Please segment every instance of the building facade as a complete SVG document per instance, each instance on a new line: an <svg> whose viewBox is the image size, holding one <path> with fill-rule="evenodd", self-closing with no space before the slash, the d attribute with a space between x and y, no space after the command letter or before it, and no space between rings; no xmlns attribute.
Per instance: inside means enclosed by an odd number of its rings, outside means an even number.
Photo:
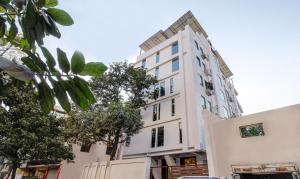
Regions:
<svg viewBox="0 0 300 179"><path fill-rule="evenodd" d="M153 159L153 165L161 166L164 165L185 165L206 163L206 149L202 111L206 109L224 119L242 115L242 109L236 97L237 93L234 87L231 79L232 73L218 52L212 45L208 38L208 36L191 12L189 11L180 18L167 29L159 31L140 45L142 52L137 58L135 63L135 67L141 67L147 69L148 73L155 76L159 82L155 87L159 91L159 95L157 99L148 102L146 109L141 112L143 117L144 127L139 134L133 136L130 142L124 149L123 158L133 158L149 156Z"/></svg>

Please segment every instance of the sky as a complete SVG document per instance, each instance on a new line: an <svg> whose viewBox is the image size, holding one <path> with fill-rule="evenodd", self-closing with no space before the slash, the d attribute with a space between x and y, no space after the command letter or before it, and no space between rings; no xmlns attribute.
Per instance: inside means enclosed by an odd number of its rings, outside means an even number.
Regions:
<svg viewBox="0 0 300 179"><path fill-rule="evenodd" d="M62 39L48 38L45 45L53 51L59 46L71 56L74 51L78 50L84 53L87 61L100 61L106 64L116 61L126 60L133 61L139 53L139 46L142 42L161 29L165 29L190 9L207 33L214 46L218 50L225 61L234 74L233 78L234 84L239 93L238 98L244 110L244 114L249 114L300 103L300 4L300 0L179 0L73 0L60 0L59 8L66 10L74 18L75 24L69 27L60 27L62 34Z"/></svg>

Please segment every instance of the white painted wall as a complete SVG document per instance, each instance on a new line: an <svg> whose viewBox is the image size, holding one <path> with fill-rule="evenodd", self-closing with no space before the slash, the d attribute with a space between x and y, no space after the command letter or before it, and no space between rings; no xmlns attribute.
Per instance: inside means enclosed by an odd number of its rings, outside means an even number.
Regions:
<svg viewBox="0 0 300 179"><path fill-rule="evenodd" d="M205 150L204 123L202 114L201 99L201 95L211 102L214 108L214 112L223 117L221 110L223 106L229 109L229 103L221 99L219 91L221 90L225 92L225 88L232 93L232 87L230 90L228 80L221 79L222 85L218 76L222 76L216 57L211 51L211 47L206 38L202 34L196 33L187 25L184 30L179 32L172 37L140 55L135 64L136 67L140 67L143 59L146 59L146 66L148 73L154 75L156 67L159 67L159 76L158 81L166 81L166 96L159 98L155 101L149 101L147 109L142 111L143 119L145 123L144 127L140 133L132 137L130 146L124 148L124 157L128 158L136 156L157 155L163 155L169 153L189 152ZM164 125L165 130L164 147L151 148L151 130ZM212 77L205 75L203 65L199 68L196 56L201 57L201 51L196 49L194 39L198 42L199 46L203 48L204 52L209 56L209 60L200 60L205 64L207 68L212 70ZM206 81L212 80L215 91L215 95L211 96L207 96L205 92L205 87L200 86L199 76L201 74ZM153 104L161 103L161 119L158 121L152 121ZM172 72L172 58L179 57L180 68L178 72ZM171 45L178 40L179 48L179 53L171 55ZM171 99L176 98L176 115L171 117ZM183 135L183 143L179 144L179 129L178 124L180 121L182 125ZM175 92L170 95L169 90L170 85L169 81L171 77L174 78L174 84ZM160 51L160 62L156 64L156 53ZM215 106L219 106L218 110ZM235 112L240 115L238 111ZM233 93L235 99L237 99Z"/></svg>

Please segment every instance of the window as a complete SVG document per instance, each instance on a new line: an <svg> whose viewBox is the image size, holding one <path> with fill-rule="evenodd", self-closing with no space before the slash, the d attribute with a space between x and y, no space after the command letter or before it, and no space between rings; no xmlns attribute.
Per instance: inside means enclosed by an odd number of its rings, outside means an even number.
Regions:
<svg viewBox="0 0 300 179"><path fill-rule="evenodd" d="M203 69L206 70L206 66L204 62L202 62Z"/></svg>
<svg viewBox="0 0 300 179"><path fill-rule="evenodd" d="M152 129L151 138L151 147L154 148L156 143L156 128L154 128Z"/></svg>
<svg viewBox="0 0 300 179"><path fill-rule="evenodd" d="M155 70L155 78L158 79L159 73L159 67L156 67Z"/></svg>
<svg viewBox="0 0 300 179"><path fill-rule="evenodd" d="M173 59L172 62L172 72L178 71L179 69L179 58L177 57Z"/></svg>
<svg viewBox="0 0 300 179"><path fill-rule="evenodd" d="M90 150L92 144L88 143L82 143L80 150L82 152L87 152L87 154Z"/></svg>
<svg viewBox="0 0 300 179"><path fill-rule="evenodd" d="M160 116L161 108L161 104L159 102L158 107L158 118L157 116L158 120L160 120Z"/></svg>
<svg viewBox="0 0 300 179"><path fill-rule="evenodd" d="M159 63L160 59L160 52L157 52L156 55L156 63Z"/></svg>
<svg viewBox="0 0 300 179"><path fill-rule="evenodd" d="M194 40L196 48L198 49L196 50L199 50L199 46L196 40Z"/></svg>
<svg viewBox="0 0 300 179"><path fill-rule="evenodd" d="M263 124L261 123L256 123L258 124L253 124L239 127L241 136L243 138L250 137L259 136L263 136L265 135L263 127Z"/></svg>
<svg viewBox="0 0 300 179"><path fill-rule="evenodd" d="M206 109L206 100L204 96L201 96L201 105L203 109Z"/></svg>
<svg viewBox="0 0 300 179"><path fill-rule="evenodd" d="M211 102L207 100L207 108L211 113L212 111L212 103Z"/></svg>
<svg viewBox="0 0 300 179"><path fill-rule="evenodd" d="M164 127L158 127L157 138L157 147L165 146L164 145Z"/></svg>
<svg viewBox="0 0 300 179"><path fill-rule="evenodd" d="M154 89L154 99L157 99L159 97L159 93L160 89L159 91L159 85L157 84L155 84Z"/></svg>
<svg viewBox="0 0 300 179"><path fill-rule="evenodd" d="M172 45L172 55L178 53L178 42L174 42Z"/></svg>
<svg viewBox="0 0 300 179"><path fill-rule="evenodd" d="M199 57L197 55L196 57L198 62L198 66L201 67L201 61Z"/></svg>
<svg viewBox="0 0 300 179"><path fill-rule="evenodd" d="M145 68L146 68L146 59L143 59L142 62L142 66L140 67Z"/></svg>
<svg viewBox="0 0 300 179"><path fill-rule="evenodd" d="M171 102L171 116L175 116L175 99L172 99Z"/></svg>
<svg viewBox="0 0 300 179"><path fill-rule="evenodd" d="M127 137L125 142L125 146L128 147L130 147L131 139L131 137Z"/></svg>
<svg viewBox="0 0 300 179"><path fill-rule="evenodd" d="M204 52L202 48L200 46L200 49L202 57L204 57Z"/></svg>
<svg viewBox="0 0 300 179"><path fill-rule="evenodd" d="M107 146L106 151L106 155L111 155L113 148L112 146Z"/></svg>
<svg viewBox="0 0 300 179"><path fill-rule="evenodd" d="M220 90L221 99L225 102L225 96L224 92Z"/></svg>
<svg viewBox="0 0 300 179"><path fill-rule="evenodd" d="M171 95L174 91L174 82L173 78L170 78L170 93Z"/></svg>
<svg viewBox="0 0 300 179"><path fill-rule="evenodd" d="M164 81L160 83L160 94L161 98L163 96L165 96L165 82Z"/></svg>
<svg viewBox="0 0 300 179"><path fill-rule="evenodd" d="M199 74L200 81L200 85L204 87L204 81L202 76L200 75Z"/></svg>
<svg viewBox="0 0 300 179"><path fill-rule="evenodd" d="M179 142L181 145L182 141L182 128L181 123L180 121L178 125L179 129Z"/></svg>
<svg viewBox="0 0 300 179"><path fill-rule="evenodd" d="M158 113L157 104L154 104L153 107L153 118L152 116L153 121L156 121L158 116Z"/></svg>

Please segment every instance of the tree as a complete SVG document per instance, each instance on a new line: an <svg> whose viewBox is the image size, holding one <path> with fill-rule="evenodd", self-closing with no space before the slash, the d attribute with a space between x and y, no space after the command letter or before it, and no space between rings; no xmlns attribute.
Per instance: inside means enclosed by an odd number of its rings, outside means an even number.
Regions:
<svg viewBox="0 0 300 179"><path fill-rule="evenodd" d="M44 38L51 35L57 38L62 37L57 25L68 26L74 24L73 20L69 14L63 10L55 8L58 4L58 0L0 0L0 46L3 47L0 54L0 72L11 75L10 76L23 81L33 81L38 92L41 108L44 112L49 113L53 109L56 97L59 103L65 111L69 112L71 108L68 96L81 108L86 109L95 102L95 98L90 90L86 81L78 76L100 76L106 70L106 66L99 62L94 62L86 63L84 56L81 52L75 51L70 61L65 52L58 47L56 60L44 44ZM3 55L13 47L21 50L24 54L21 59L21 63L16 63L9 59L5 58ZM6 88L0 82L0 90Z"/></svg>
<svg viewBox="0 0 300 179"><path fill-rule="evenodd" d="M16 169L23 163L32 160L38 160L47 163L59 162L62 160L72 160L74 157L71 146L65 144L64 132L62 126L64 122L62 118L58 118L53 114L47 114L43 113L39 104L37 95L33 91L32 86L26 85L22 82L14 80L12 82L6 85L5 93L5 97L2 97L3 104L0 108L0 156L6 159L12 167L12 178L15 178Z"/></svg>
<svg viewBox="0 0 300 179"><path fill-rule="evenodd" d="M141 68L136 68L126 62L120 62L111 64L107 72L100 77L92 78L90 85L97 99L97 104L88 111L80 111L76 110L69 116L67 127L69 134L73 140L72 142L76 142L92 144L98 142L102 142L106 144L109 149L111 149L110 157L112 161L116 154L119 143L123 143L130 140L130 137L139 132L143 125L142 118L140 114L140 109L144 107L149 99L153 99L153 85L157 82L155 78L146 74L146 70Z"/></svg>

